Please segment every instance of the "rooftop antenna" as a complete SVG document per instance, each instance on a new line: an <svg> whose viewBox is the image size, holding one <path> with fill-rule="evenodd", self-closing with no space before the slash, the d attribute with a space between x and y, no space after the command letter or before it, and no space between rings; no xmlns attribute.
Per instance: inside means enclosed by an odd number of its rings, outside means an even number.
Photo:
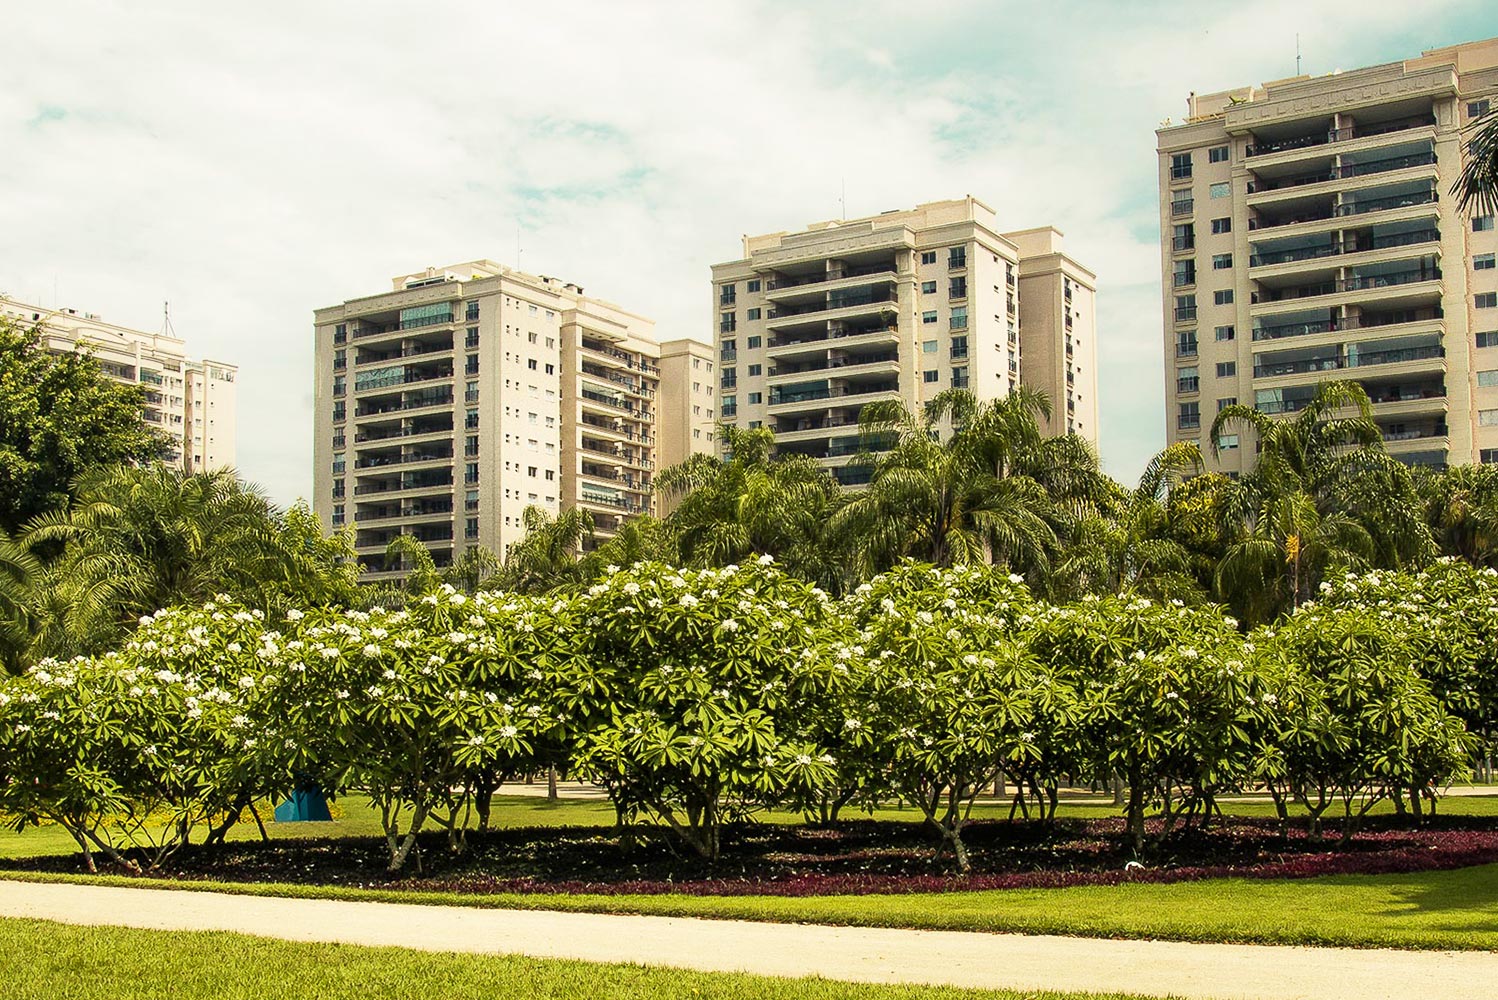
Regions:
<svg viewBox="0 0 1498 1000"><path fill-rule="evenodd" d="M1296 54L1296 74L1297 76L1301 75L1301 54L1299 34L1297 32L1295 36Z"/></svg>
<svg viewBox="0 0 1498 1000"><path fill-rule="evenodd" d="M175 338L175 333L171 322L169 310L169 301L164 301L163 306L163 324L162 333L164 337Z"/></svg>

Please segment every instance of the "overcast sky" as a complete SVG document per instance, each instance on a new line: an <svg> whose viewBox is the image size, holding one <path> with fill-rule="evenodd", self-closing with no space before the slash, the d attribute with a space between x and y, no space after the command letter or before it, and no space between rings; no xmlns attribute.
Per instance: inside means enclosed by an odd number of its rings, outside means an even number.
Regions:
<svg viewBox="0 0 1498 1000"><path fill-rule="evenodd" d="M240 471L286 503L311 491L312 309L385 289L398 273L483 257L514 265L519 227L524 269L563 277L657 320L659 336L711 338L709 264L741 255L740 237L837 217L844 187L849 218L970 193L993 205L1005 230L1056 224L1073 254L1097 273L1102 453L1107 470L1131 483L1164 438L1154 129L1168 116L1180 121L1188 95L1292 75L1297 32L1308 74L1414 57L1420 50L1498 34L1493 0L1260 0L1254 3L1040 2L621 2L526 4L95 2L7 3L0 73L0 294L93 312L122 325L159 330L164 299L191 352L238 363Z"/></svg>

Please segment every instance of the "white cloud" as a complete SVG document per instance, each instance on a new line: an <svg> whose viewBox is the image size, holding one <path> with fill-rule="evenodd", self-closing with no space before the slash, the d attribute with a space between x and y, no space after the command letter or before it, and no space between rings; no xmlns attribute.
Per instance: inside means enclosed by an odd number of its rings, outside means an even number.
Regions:
<svg viewBox="0 0 1498 1000"><path fill-rule="evenodd" d="M1153 129L1193 89L1205 91L1289 74L1298 29L1310 72L1376 61L1481 33L1479 3L1425 4L1417 17L1434 37L1408 39L1409 5L1381 0L1359 4L1355 19L1340 4L1106 4L869 4L835 7L767 3L478 5L458 10L390 5L70 3L67 17L40 3L7 15L8 58L0 68L0 183L9 238L0 250L0 292L52 302L55 278L63 303L152 329L165 298L192 350L240 363L240 468L284 502L307 492L311 481L311 310L381 288L393 273L483 256L513 262L518 220L527 268L560 275L657 320L662 336L711 336L707 266L740 253L739 234L789 229L837 215L844 184L849 215L971 193L995 206L1006 228L1052 223L1066 231L1069 248L1099 274L1104 461L1128 479L1164 440Z"/></svg>

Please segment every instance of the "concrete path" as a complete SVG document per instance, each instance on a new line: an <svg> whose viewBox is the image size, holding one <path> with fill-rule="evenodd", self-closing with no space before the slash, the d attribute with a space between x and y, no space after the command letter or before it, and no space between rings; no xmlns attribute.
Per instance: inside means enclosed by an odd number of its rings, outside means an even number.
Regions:
<svg viewBox="0 0 1498 1000"><path fill-rule="evenodd" d="M1223 945L865 928L258 897L191 891L0 881L0 916L169 930L220 930L289 940L401 947L435 951L524 955L865 982L939 984L968 987L1110 992L1222 1000L1471 1000L1498 990L1498 953L1427 952Z"/></svg>

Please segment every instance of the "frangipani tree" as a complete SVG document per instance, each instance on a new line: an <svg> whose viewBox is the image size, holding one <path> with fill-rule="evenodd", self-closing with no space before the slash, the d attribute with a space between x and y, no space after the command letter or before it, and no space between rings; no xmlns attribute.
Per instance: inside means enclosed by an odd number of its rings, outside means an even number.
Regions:
<svg viewBox="0 0 1498 1000"><path fill-rule="evenodd" d="M641 815L661 822L701 858L712 860L720 853L722 823L759 806L807 793L833 781L835 760L824 748L806 741L795 720L803 701L843 682L849 670L847 659L817 640L836 612L826 592L779 572L766 555L741 567L731 564L721 569L679 570L648 562L610 573L577 601L577 613L587 659L601 675L576 729L577 767L607 788L624 822Z"/></svg>

